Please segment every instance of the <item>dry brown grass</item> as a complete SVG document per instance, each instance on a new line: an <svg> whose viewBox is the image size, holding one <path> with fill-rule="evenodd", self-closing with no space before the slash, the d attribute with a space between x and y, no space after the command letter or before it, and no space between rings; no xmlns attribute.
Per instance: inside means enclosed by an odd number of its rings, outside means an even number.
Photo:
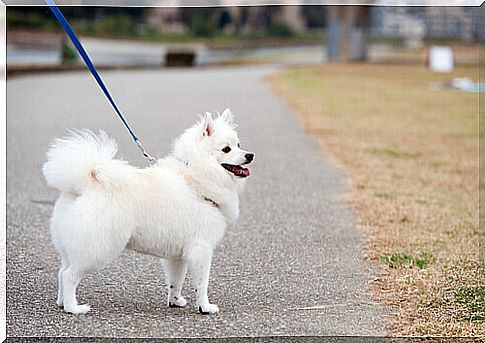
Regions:
<svg viewBox="0 0 485 343"><path fill-rule="evenodd" d="M353 191L347 198L360 215L360 224L369 238L364 248L368 257L380 266L380 274L373 284L376 297L389 306L391 313L390 333L397 335L445 335L472 336L485 335L484 289L479 280L478 189L478 94L447 90L432 90L429 83L449 80L456 76L466 76L478 81L478 70L476 66L461 67L451 74L437 74L429 72L425 67L408 65L330 64L319 67L300 67L281 71L271 79L275 90L284 97L300 116L303 129L321 139L323 152L348 171ZM411 260L419 262L420 255L429 258L421 268L399 260L405 253ZM389 262L390 257L397 258L397 263Z"/></svg>
<svg viewBox="0 0 485 343"><path fill-rule="evenodd" d="M411 49L403 47L399 48L395 48L382 54L370 54L371 60L384 61L387 63L410 64L418 64L425 65L425 61L427 61L428 52L430 46L424 46L419 48ZM463 44L458 42L445 45L452 47L454 53L455 63L461 64L476 65L478 64L479 56L479 49L480 45L476 44ZM442 45L443 43L438 43L438 45Z"/></svg>

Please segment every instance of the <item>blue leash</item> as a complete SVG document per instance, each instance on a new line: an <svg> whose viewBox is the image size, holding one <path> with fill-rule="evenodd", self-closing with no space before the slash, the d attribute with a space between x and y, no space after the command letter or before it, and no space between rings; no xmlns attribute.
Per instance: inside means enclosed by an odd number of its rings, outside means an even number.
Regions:
<svg viewBox="0 0 485 343"><path fill-rule="evenodd" d="M145 158L151 163L157 160L147 152L142 145L139 140L126 121L102 79L96 68L92 62L86 51L68 22L53 0L44 0L57 19L62 26L67 35L69 36L74 45L100 87L112 106L119 117L127 129Z"/></svg>

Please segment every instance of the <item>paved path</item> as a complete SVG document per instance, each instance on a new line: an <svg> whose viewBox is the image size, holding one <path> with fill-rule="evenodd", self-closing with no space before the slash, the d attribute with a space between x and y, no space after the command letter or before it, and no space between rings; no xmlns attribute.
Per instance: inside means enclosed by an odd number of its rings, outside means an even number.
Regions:
<svg viewBox="0 0 485 343"><path fill-rule="evenodd" d="M8 149L7 187L8 213L7 249L8 259L8 335L43 335L159 337L301 335L382 335L385 311L370 300L368 284L372 271L360 252L361 235L354 226L355 219L342 200L342 173L325 161L312 139L303 134L295 115L263 80L274 70L266 66L261 68L106 72L104 76L121 107L149 150L156 155L167 154L172 140L196 119L195 114L230 106L235 113L243 146L257 154L242 202L241 216L237 225L228 229L220 248L216 251L211 276L210 297L222 310L217 316L200 316L192 305L182 310L165 307L166 290L162 270L156 258L126 252L122 258L101 273L86 277L79 289L79 301L91 304L93 309L88 315L78 317L62 313L55 304L58 259L49 239L48 221L57 192L45 186L41 171L49 141L63 134L67 127L103 128L119 140L121 155L136 165L144 165L143 160L88 73L71 73L14 78L8 81L7 111ZM189 304L193 304L193 294L186 283ZM317 306L321 309L300 309Z"/></svg>

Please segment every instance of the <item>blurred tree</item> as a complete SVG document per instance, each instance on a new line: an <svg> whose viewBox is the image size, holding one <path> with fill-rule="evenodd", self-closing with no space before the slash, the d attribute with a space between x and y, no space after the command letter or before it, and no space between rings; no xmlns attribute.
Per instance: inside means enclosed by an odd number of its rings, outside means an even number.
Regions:
<svg viewBox="0 0 485 343"><path fill-rule="evenodd" d="M217 30L217 26L215 21L213 19L202 16L194 16L190 21L189 26L189 30L192 35L196 37L210 37L214 36Z"/></svg>
<svg viewBox="0 0 485 343"><path fill-rule="evenodd" d="M62 7L62 11L70 22L75 26L81 22L90 23L84 26L96 25L96 21L100 21L105 20L122 24L124 34L128 31L133 31L133 27L139 24L143 19L146 8L131 7L127 8L114 7L69 6ZM11 6L7 10L7 21L10 29L23 28L32 28L44 30L62 30L48 7L44 6L32 7L34 6L16 7Z"/></svg>
<svg viewBox="0 0 485 343"><path fill-rule="evenodd" d="M221 12L221 8L214 8L194 7L181 7L180 10L180 17L182 22L189 24L197 17L204 17L208 19L216 20Z"/></svg>
<svg viewBox="0 0 485 343"><path fill-rule="evenodd" d="M219 16L218 25L217 25L219 29L224 30L224 28L232 22L232 19L230 14L228 10L227 12L227 9L223 9Z"/></svg>
<svg viewBox="0 0 485 343"><path fill-rule="evenodd" d="M367 36L369 17L369 6L330 6L328 12L327 41L327 56L329 60L352 61L362 61L366 60L367 54Z"/></svg>
<svg viewBox="0 0 485 343"><path fill-rule="evenodd" d="M306 22L306 26L311 29L322 28L326 26L327 12L327 6L318 6L311 5L307 6L303 6L302 10L302 14Z"/></svg>
<svg viewBox="0 0 485 343"><path fill-rule="evenodd" d="M276 23L272 23L268 28L267 33L270 36L278 37L283 38L288 38L294 35L292 29L287 25L288 24L275 22Z"/></svg>

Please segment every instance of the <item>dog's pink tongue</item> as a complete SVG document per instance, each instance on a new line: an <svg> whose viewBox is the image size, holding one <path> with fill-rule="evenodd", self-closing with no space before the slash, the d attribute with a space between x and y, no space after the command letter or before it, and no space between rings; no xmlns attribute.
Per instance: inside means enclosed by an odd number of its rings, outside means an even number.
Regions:
<svg viewBox="0 0 485 343"><path fill-rule="evenodd" d="M250 174L250 173L249 169L245 168L242 168L242 175L243 173L244 177L248 177Z"/></svg>
<svg viewBox="0 0 485 343"><path fill-rule="evenodd" d="M236 170L236 174L241 177L247 177L251 174L250 173L249 169L239 166L238 166Z"/></svg>

